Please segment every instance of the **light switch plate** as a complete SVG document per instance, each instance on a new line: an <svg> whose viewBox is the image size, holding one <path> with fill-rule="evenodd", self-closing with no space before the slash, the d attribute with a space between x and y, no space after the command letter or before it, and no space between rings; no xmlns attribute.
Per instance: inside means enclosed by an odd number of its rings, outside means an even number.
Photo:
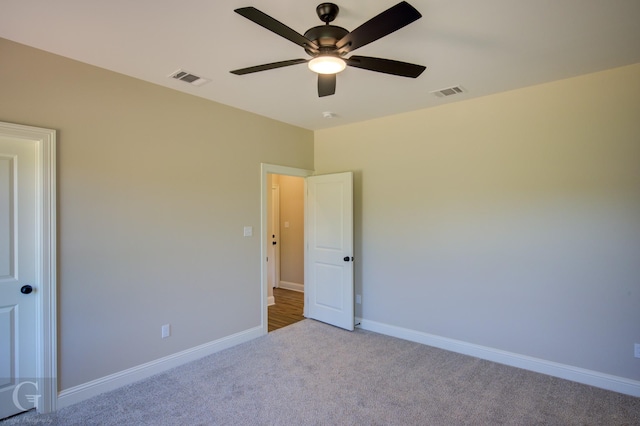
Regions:
<svg viewBox="0 0 640 426"><path fill-rule="evenodd" d="M251 226L245 226L244 229L244 235L245 237L249 237L253 235L253 227Z"/></svg>

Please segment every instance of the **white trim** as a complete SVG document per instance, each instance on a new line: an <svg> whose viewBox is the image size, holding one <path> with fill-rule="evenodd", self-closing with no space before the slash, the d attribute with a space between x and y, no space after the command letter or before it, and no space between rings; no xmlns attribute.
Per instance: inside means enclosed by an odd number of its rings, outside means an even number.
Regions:
<svg viewBox="0 0 640 426"><path fill-rule="evenodd" d="M267 300L267 304L268 306L272 306L275 305L275 297L273 296L268 296Z"/></svg>
<svg viewBox="0 0 640 426"><path fill-rule="evenodd" d="M304 285L299 283L295 283L281 280L279 283L279 288L300 292L304 292Z"/></svg>
<svg viewBox="0 0 640 426"><path fill-rule="evenodd" d="M550 361L465 342L373 321L356 318L356 323L360 322L360 328L370 331L443 349L511 366L528 370L576 382L637 397L640 397L640 381L638 381Z"/></svg>
<svg viewBox="0 0 640 426"><path fill-rule="evenodd" d="M273 184L271 189L272 193L271 203L272 205L271 213L273 221L272 226L273 226L272 233L277 236L276 240L277 244L275 246L273 264L274 269L273 286L278 287L279 286L281 269L281 242L282 240L280 230L280 184Z"/></svg>
<svg viewBox="0 0 640 426"><path fill-rule="evenodd" d="M36 287L38 291L34 292L38 315L36 319L36 373L39 381L38 388L41 394L37 410L40 414L56 411L57 401L57 342L56 261L56 130L0 122L0 134L14 138L36 143L37 178L36 247Z"/></svg>
<svg viewBox="0 0 640 426"><path fill-rule="evenodd" d="M58 408L63 408L90 398L166 371L181 365L185 364L264 335L261 325L196 347L173 354L160 359L131 368L64 390L58 396Z"/></svg>
<svg viewBox="0 0 640 426"><path fill-rule="evenodd" d="M261 270L261 313L263 333L268 333L268 316L267 267L266 263L268 238L267 237L267 174L275 174L302 177L307 177L313 175L314 171L310 170L276 165L265 163L261 163L261 224L260 228L261 254L260 260Z"/></svg>

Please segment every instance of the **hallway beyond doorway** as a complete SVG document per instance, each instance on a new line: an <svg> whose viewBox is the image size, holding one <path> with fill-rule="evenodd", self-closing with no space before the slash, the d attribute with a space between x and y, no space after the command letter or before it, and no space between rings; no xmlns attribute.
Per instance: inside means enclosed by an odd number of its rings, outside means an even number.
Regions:
<svg viewBox="0 0 640 426"><path fill-rule="evenodd" d="M304 297L304 293L296 291L288 290L281 288L274 288L273 292L275 300L275 304L268 307L268 331L270 332L275 330L295 323L304 319L303 313Z"/></svg>

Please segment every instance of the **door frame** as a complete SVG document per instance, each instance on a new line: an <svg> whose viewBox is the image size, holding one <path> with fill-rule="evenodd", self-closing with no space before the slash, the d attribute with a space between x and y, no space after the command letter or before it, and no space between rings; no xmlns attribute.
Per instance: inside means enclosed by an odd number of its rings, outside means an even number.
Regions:
<svg viewBox="0 0 640 426"><path fill-rule="evenodd" d="M271 188L267 188L268 184L267 175L272 174L301 177L305 178L314 174L313 170L289 167L265 163L261 163L261 224L260 228L261 248L261 300L261 308L262 330L263 334L268 334L268 298L267 289L268 285L267 272L267 252L268 248L267 227L267 217L268 213L267 206L267 192Z"/></svg>
<svg viewBox="0 0 640 426"><path fill-rule="evenodd" d="M0 122L0 135L30 142L35 142L36 150L36 168L37 172L36 183L36 273L35 292L37 316L36 321L36 373L40 395L37 409L38 413L47 413L56 411L58 394L57 377L57 307L56 274L57 261L56 250L56 130L9 123Z"/></svg>
<svg viewBox="0 0 640 426"><path fill-rule="evenodd" d="M273 282L272 284L273 288L278 288L280 280L280 226L279 228L280 212L279 204L280 202L280 189L279 184L274 184L272 181L271 188L271 209L269 210L267 219L271 218L273 222L271 232L266 232L276 236L277 244L273 247ZM266 228L269 231L269 223Z"/></svg>

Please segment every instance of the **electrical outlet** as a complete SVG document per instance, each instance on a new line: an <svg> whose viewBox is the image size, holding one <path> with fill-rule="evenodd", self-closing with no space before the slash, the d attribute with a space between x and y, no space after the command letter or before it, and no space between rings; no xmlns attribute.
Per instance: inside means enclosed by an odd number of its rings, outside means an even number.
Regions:
<svg viewBox="0 0 640 426"><path fill-rule="evenodd" d="M170 324L166 324L162 326L161 331L161 335L163 339L166 338L170 337L171 333L170 326Z"/></svg>
<svg viewBox="0 0 640 426"><path fill-rule="evenodd" d="M362 298L360 294L356 294L356 300L355 298L356 304L361 304L362 300Z"/></svg>
<svg viewBox="0 0 640 426"><path fill-rule="evenodd" d="M636 358L640 358L640 345L639 343L635 343L634 346L634 355Z"/></svg>

